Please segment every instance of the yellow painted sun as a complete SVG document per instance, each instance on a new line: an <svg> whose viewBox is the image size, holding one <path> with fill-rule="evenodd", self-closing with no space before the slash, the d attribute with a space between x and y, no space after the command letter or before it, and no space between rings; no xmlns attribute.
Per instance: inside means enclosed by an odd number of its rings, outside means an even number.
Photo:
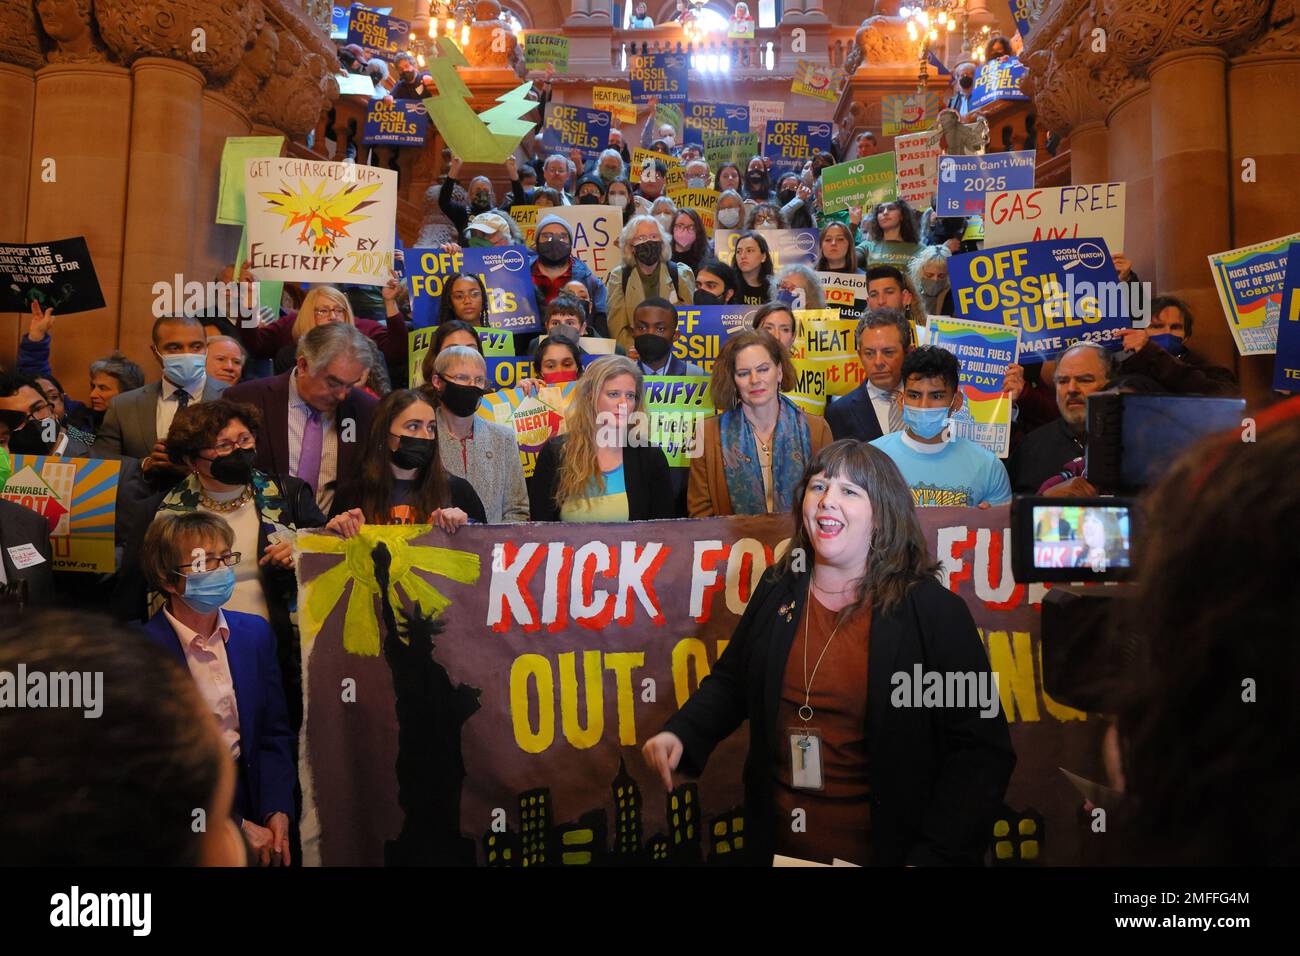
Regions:
<svg viewBox="0 0 1300 956"><path fill-rule="evenodd" d="M418 603L423 612L436 617L452 602L415 571L437 575L461 583L473 583L479 579L480 569L478 554L433 546L414 545L409 542L429 532L429 525L365 525L357 535L347 540L327 535L303 535L298 538L298 549L303 553L341 555L341 562L312 579L301 590L299 604L299 628L304 649L314 640L327 618L347 595L347 607L344 623L344 649L351 654L375 657L381 653L379 589L371 553L379 542L385 543L391 556L388 597L399 618L406 607Z"/></svg>

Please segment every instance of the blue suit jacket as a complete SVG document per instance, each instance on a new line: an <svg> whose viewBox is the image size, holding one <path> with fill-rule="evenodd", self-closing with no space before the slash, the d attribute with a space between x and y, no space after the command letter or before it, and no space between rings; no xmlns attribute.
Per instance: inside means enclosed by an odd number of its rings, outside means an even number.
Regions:
<svg viewBox="0 0 1300 956"><path fill-rule="evenodd" d="M852 391L827 405L825 413L825 418L835 440L850 438L868 442L883 436L882 430L865 381Z"/></svg>
<svg viewBox="0 0 1300 956"><path fill-rule="evenodd" d="M235 813L262 825L271 813L284 812L292 819L294 813L293 791L296 779L294 735L290 727L277 661L275 636L269 624L256 615L226 610L224 614L230 633L226 648L237 704L240 728L240 765L247 791L237 788ZM188 669L184 651L174 629L161 610L144 627L149 637L172 654Z"/></svg>

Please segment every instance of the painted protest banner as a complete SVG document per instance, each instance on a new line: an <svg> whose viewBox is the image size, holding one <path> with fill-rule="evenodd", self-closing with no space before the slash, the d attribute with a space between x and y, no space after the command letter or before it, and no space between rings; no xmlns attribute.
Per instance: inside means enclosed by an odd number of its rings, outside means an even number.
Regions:
<svg viewBox="0 0 1300 956"><path fill-rule="evenodd" d="M569 39L565 36L542 33L527 33L525 37L524 50L526 70L543 70L548 64L554 67L556 72L567 72L569 59Z"/></svg>
<svg viewBox="0 0 1300 956"><path fill-rule="evenodd" d="M921 132L929 127L942 108L942 102L938 94L933 92L889 95L882 97L882 135L889 136Z"/></svg>
<svg viewBox="0 0 1300 956"><path fill-rule="evenodd" d="M534 246L535 233L540 214L538 205L512 205L508 212L519 227L524 237L524 244L530 248Z"/></svg>
<svg viewBox="0 0 1300 956"><path fill-rule="evenodd" d="M971 97L971 109L974 110L998 101L1009 100L1028 100L1029 98L1021 89L1022 82L1027 73L1027 69L1017 57L1006 57L988 62L982 65L978 71L973 85Z"/></svg>
<svg viewBox="0 0 1300 956"><path fill-rule="evenodd" d="M726 134L748 134L750 116L748 106L743 104L699 103L691 103L684 110L684 142L703 145L706 136Z"/></svg>
<svg viewBox="0 0 1300 956"><path fill-rule="evenodd" d="M849 209L854 206L861 206L867 213L878 203L894 199L896 191L895 153L889 152L833 165L822 169L822 196L823 210L828 213Z"/></svg>
<svg viewBox="0 0 1300 956"><path fill-rule="evenodd" d="M847 75L839 68L827 65L820 65L811 61L800 59L797 64L791 88L791 94L814 98L834 103L838 100L848 80Z"/></svg>
<svg viewBox="0 0 1300 956"><path fill-rule="evenodd" d="M670 195L679 209L688 208L695 210L700 216L706 233L711 239L714 235L716 210L720 192L716 190L704 188L700 189L683 188L672 191Z"/></svg>
<svg viewBox="0 0 1300 956"><path fill-rule="evenodd" d="M570 150L576 148L582 153L584 161L595 160L608 145L611 117L607 111L557 104L553 104L548 107L543 131L543 145L548 153L559 152L567 156Z"/></svg>
<svg viewBox="0 0 1300 956"><path fill-rule="evenodd" d="M775 119L779 119L784 115L785 107L784 101L749 100L750 119L749 132L761 135L765 134L768 122Z"/></svg>
<svg viewBox="0 0 1300 956"><path fill-rule="evenodd" d="M671 468L689 468L691 458L702 454L702 434L699 430L700 421L716 413L709 391L709 378L705 376L652 376L645 376L645 405L649 420L648 438L651 443L661 448Z"/></svg>
<svg viewBox="0 0 1300 956"><path fill-rule="evenodd" d="M246 160L245 193L247 206L250 266L259 279L327 284L385 285L393 265L393 239L396 232L397 173L393 170L355 164L284 158Z"/></svg>
<svg viewBox="0 0 1300 956"><path fill-rule="evenodd" d="M1036 153L1032 150L989 154L981 156L941 156L938 161L937 215L942 216L984 215L986 193L1008 190L1033 189L1034 183Z"/></svg>
<svg viewBox="0 0 1300 956"><path fill-rule="evenodd" d="M436 327L425 327L411 330L408 334L408 379L411 389L425 384L422 367L424 359L430 348ZM474 331L478 336L484 356L489 358L505 356L513 358L516 354L513 333L497 329L475 327Z"/></svg>
<svg viewBox="0 0 1300 956"><path fill-rule="evenodd" d="M683 106L669 102L656 104L654 128L656 133L660 127L666 125L672 128L676 142L683 142L684 120Z"/></svg>
<svg viewBox="0 0 1300 956"><path fill-rule="evenodd" d="M938 162L941 151L940 138L931 132L897 136L894 140L896 165L896 198L906 201L915 208L927 208L936 194L938 175Z"/></svg>
<svg viewBox="0 0 1300 956"><path fill-rule="evenodd" d="M688 95L688 58L686 54L676 53L628 55L629 84L633 102L639 105L647 103L652 96L664 103L686 103Z"/></svg>
<svg viewBox="0 0 1300 956"><path fill-rule="evenodd" d="M1289 250L1278 325L1273 387L1277 390L1292 392L1300 391L1300 243L1293 243Z"/></svg>
<svg viewBox="0 0 1300 956"><path fill-rule="evenodd" d="M42 309L53 309L58 316L104 308L105 302L85 237L74 237L45 243L0 245L0 312L28 313L33 301Z"/></svg>
<svg viewBox="0 0 1300 956"><path fill-rule="evenodd" d="M455 273L479 275L488 291L489 324L493 328L513 332L528 332L540 329L529 263L529 250L517 246L465 248L454 254L443 248L411 249L406 252L407 278L412 310L412 327L418 329L436 325L445 281Z"/></svg>
<svg viewBox="0 0 1300 956"><path fill-rule="evenodd" d="M1240 355L1271 354L1275 353L1283 291L1288 265L1288 251L1292 243L1300 242L1300 233L1208 256L1209 263L1225 315Z"/></svg>
<svg viewBox="0 0 1300 956"><path fill-rule="evenodd" d="M673 354L682 359L700 365L706 374L710 374L723 342L728 336L752 326L752 317L758 306L732 305L678 305L678 336L673 345Z"/></svg>
<svg viewBox="0 0 1300 956"><path fill-rule="evenodd" d="M704 156L711 169L716 171L723 163L735 163L743 167L751 157L758 155L760 135L756 133L705 134L702 137Z"/></svg>
<svg viewBox="0 0 1300 956"><path fill-rule="evenodd" d="M636 109L633 103L630 90L616 87L598 87L592 89L593 108L609 112L620 122L635 122L637 117Z"/></svg>
<svg viewBox="0 0 1300 956"><path fill-rule="evenodd" d="M400 100L390 104L383 100L376 100L371 103L367 114L362 144L371 145L385 145L401 147L423 147L429 128L429 116L424 103L419 100Z"/></svg>
<svg viewBox="0 0 1300 956"><path fill-rule="evenodd" d="M1003 389L1007 367L1017 361L1020 335L1020 328L944 316L928 316L926 326L917 329L920 344L937 346L955 354L961 365L959 386L963 396L962 406L952 417L951 434L974 441L1002 459L1008 456L1011 421L1011 398Z"/></svg>
<svg viewBox="0 0 1300 956"><path fill-rule="evenodd" d="M832 124L828 121L798 121L772 120L768 122L764 138L764 156L772 160L771 172L773 179L787 171L801 172L805 162L811 159L816 153L830 150L832 142Z"/></svg>
<svg viewBox="0 0 1300 956"><path fill-rule="evenodd" d="M510 426L515 433L525 477L531 478L535 470L537 457L543 445L561 430L565 414L572 399L577 382L569 382L559 385L542 387L533 396L521 387L506 387L485 396L476 414L486 419ZM497 368L506 367L501 362Z"/></svg>
<svg viewBox="0 0 1300 956"><path fill-rule="evenodd" d="M792 263L814 266L819 256L819 229L765 229L760 232L769 247L769 252L775 270ZM743 230L717 229L714 235L715 252L719 259L729 265L733 264L735 245Z"/></svg>
<svg viewBox="0 0 1300 956"><path fill-rule="evenodd" d="M116 569L114 543L117 493L121 467L121 461L51 456L18 455L11 458L12 472L0 488L0 497L42 515L48 522L54 571L113 573Z"/></svg>
<svg viewBox="0 0 1300 956"><path fill-rule="evenodd" d="M602 278L621 260L615 242L622 228L622 211L616 207L604 205L571 205L551 208L547 211L547 215L555 215L569 223L574 231L572 254L586 264L598 278Z"/></svg>
<svg viewBox="0 0 1300 956"><path fill-rule="evenodd" d="M251 136L247 137L227 137L224 143L219 171L219 185L216 224L245 225L247 217L245 203L245 167L247 159L279 157L286 138L282 136Z"/></svg>
<svg viewBox="0 0 1300 956"><path fill-rule="evenodd" d="M842 319L859 319L869 310L868 293L868 277L864 274L818 271L817 275L821 284L827 306L838 308Z"/></svg>
<svg viewBox="0 0 1300 956"><path fill-rule="evenodd" d="M985 248L1045 240L1102 237L1110 250L1124 250L1125 212L1125 182L1095 184L990 192L986 195L985 226Z"/></svg>
<svg viewBox="0 0 1300 956"><path fill-rule="evenodd" d="M1128 283L1120 283L1104 239L1031 242L955 256L947 261L955 308L966 318L1018 327L1021 331L1021 356L1041 362L1079 341L1091 341L1117 348L1122 331L1129 328Z"/></svg>
<svg viewBox="0 0 1300 956"><path fill-rule="evenodd" d="M523 380L532 376L532 359L525 356L492 356L486 357L488 388L495 390L510 390L516 388Z"/></svg>
<svg viewBox="0 0 1300 956"><path fill-rule="evenodd" d="M407 49L410 30L409 21L355 5L349 12L347 43L360 45L368 56L377 56L390 62L399 53Z"/></svg>
<svg viewBox="0 0 1300 956"><path fill-rule="evenodd" d="M744 728L717 746L699 780L681 783L669 796L641 756L640 747L693 692L729 641L761 574L789 546L790 516L765 515L613 524L535 524L461 527L453 537L426 526L365 526L355 538L300 534L299 607L305 688L303 852L306 865L364 866L466 863L492 866L749 862L744 855L742 770L747 744ZM1099 780L1104 722L1052 699L1044 690L1040 606L1047 587L1014 582L1007 506L988 509L924 508L917 513L931 556L941 563L940 582L967 603L990 662L1017 759L1006 796L1009 814L989 835L992 863L1078 865L1084 842L1095 838L1078 816L1079 798L1061 779L1059 767ZM435 636L426 615L439 615L444 629ZM359 690L355 697L338 693L346 678Z"/></svg>
<svg viewBox="0 0 1300 956"><path fill-rule="evenodd" d="M843 396L854 390L865 379L865 371L857 353L856 320L837 317L810 317L815 310L800 310L796 314L799 319L800 333L792 346L791 355L800 362L795 367L801 371L798 392L826 396ZM822 311L835 316L834 309Z"/></svg>

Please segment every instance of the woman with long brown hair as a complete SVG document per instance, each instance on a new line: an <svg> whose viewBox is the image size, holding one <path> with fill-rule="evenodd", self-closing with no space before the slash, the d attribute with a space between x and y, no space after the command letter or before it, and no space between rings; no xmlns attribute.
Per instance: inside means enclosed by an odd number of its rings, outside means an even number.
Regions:
<svg viewBox="0 0 1300 956"><path fill-rule="evenodd" d="M837 858L863 865L977 864L981 861L1015 761L986 652L965 602L938 582L939 564L931 558L907 485L889 457L866 443L845 439L825 447L807 467L793 500L793 539L779 562L765 573L718 663L682 708L642 749L646 760L671 791L674 770L700 774L712 750L748 719L749 747L744 776L746 833L750 862L767 866L775 853L823 862ZM925 673L962 676L963 686L980 688L975 702L965 693L920 707L920 687L899 691ZM797 832L790 824L795 810L802 810L805 827Z"/></svg>

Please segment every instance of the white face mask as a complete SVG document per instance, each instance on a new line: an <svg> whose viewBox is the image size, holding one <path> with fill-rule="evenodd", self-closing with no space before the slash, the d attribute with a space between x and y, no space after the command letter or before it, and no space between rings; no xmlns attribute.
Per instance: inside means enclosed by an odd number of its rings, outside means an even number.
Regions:
<svg viewBox="0 0 1300 956"><path fill-rule="evenodd" d="M717 219L718 223L727 228L732 228L739 224L740 216L740 209L733 207L725 209L722 209L717 212Z"/></svg>
<svg viewBox="0 0 1300 956"><path fill-rule="evenodd" d="M626 207L628 203L628 196L621 194L616 194L608 197L608 203L613 206L621 209Z"/></svg>

